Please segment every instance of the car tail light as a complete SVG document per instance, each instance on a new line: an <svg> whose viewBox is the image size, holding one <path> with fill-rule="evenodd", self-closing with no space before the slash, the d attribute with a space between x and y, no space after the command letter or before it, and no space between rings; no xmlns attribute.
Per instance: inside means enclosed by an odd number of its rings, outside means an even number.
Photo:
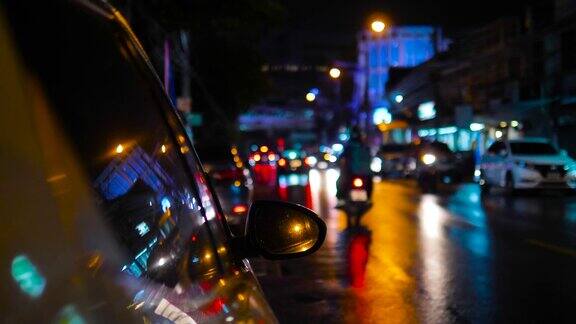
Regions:
<svg viewBox="0 0 576 324"><path fill-rule="evenodd" d="M227 169L225 170L219 170L211 172L211 175L214 179L219 180L236 180L242 178L243 175L241 170L237 169Z"/></svg>
<svg viewBox="0 0 576 324"><path fill-rule="evenodd" d="M246 213L248 209L246 205L237 205L233 207L232 211L236 214L242 214Z"/></svg>
<svg viewBox="0 0 576 324"><path fill-rule="evenodd" d="M226 305L224 298L220 297L218 297L212 301L208 306L203 309L202 310L204 314L212 315L221 314L223 310Z"/></svg>
<svg viewBox="0 0 576 324"><path fill-rule="evenodd" d="M364 184L362 179L360 178L354 178L352 183L355 188L361 188L363 185Z"/></svg>
<svg viewBox="0 0 576 324"><path fill-rule="evenodd" d="M310 156L305 158L305 162L308 166L313 167L315 166L317 162L317 158L313 156Z"/></svg>

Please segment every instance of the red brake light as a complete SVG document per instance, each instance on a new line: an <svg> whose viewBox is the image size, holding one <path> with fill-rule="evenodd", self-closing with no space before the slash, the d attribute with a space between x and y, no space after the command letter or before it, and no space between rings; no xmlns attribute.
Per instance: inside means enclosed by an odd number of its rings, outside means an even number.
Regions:
<svg viewBox="0 0 576 324"><path fill-rule="evenodd" d="M218 170L211 172L212 177L217 180L232 180L241 179L243 176L242 171L238 169L227 169L223 170Z"/></svg>
<svg viewBox="0 0 576 324"><path fill-rule="evenodd" d="M361 188L363 185L363 180L360 178L354 178L353 181L353 186L357 188Z"/></svg>
<svg viewBox="0 0 576 324"><path fill-rule="evenodd" d="M317 162L317 158L313 156L307 156L304 161L306 165L311 166L309 167L313 167L315 166Z"/></svg>
<svg viewBox="0 0 576 324"><path fill-rule="evenodd" d="M224 300L222 297L218 297L212 301L209 305L202 310L204 314L212 315L221 313L223 309L226 305Z"/></svg>
<svg viewBox="0 0 576 324"><path fill-rule="evenodd" d="M233 207L232 211L236 214L241 214L246 213L248 209L247 206L243 205L237 205Z"/></svg>

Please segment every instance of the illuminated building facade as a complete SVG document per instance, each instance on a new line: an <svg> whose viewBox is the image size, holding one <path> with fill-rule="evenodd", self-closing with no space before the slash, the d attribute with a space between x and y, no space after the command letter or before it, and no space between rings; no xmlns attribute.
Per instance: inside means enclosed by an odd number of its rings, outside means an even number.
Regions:
<svg viewBox="0 0 576 324"><path fill-rule="evenodd" d="M436 53L447 50L449 42L443 38L441 29L430 26L400 26L387 28L382 34L375 35L373 32L365 31L359 35L358 48L358 69L354 79L355 84L353 105L357 110L363 105L366 92L366 84L368 84L368 100L371 108L382 107L388 107L390 99L385 89L386 84L389 78L389 72L391 68L403 67L407 68L416 66L434 57Z"/></svg>

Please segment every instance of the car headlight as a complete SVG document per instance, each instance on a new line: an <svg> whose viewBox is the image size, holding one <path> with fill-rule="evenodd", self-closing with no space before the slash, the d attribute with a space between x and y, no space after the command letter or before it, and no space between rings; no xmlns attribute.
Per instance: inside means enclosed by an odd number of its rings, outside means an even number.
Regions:
<svg viewBox="0 0 576 324"><path fill-rule="evenodd" d="M564 170L568 172L568 173L575 172L576 172L576 162L572 162L572 163L567 164L564 166Z"/></svg>
<svg viewBox="0 0 576 324"><path fill-rule="evenodd" d="M435 155L430 153L425 153L427 154L422 155L421 160L425 165L431 165L435 163L436 161L436 157Z"/></svg>
<svg viewBox="0 0 576 324"><path fill-rule="evenodd" d="M378 157L374 157L371 162L370 168L371 170L372 171L376 173L380 172L382 168L382 160Z"/></svg>
<svg viewBox="0 0 576 324"><path fill-rule="evenodd" d="M570 166L572 167L565 166L566 173L566 177L571 181L576 181L576 165Z"/></svg>

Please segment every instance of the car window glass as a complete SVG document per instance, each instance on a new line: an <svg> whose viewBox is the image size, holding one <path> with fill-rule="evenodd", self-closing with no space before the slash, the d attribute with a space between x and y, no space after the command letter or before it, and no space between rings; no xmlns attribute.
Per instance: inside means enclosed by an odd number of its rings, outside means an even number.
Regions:
<svg viewBox="0 0 576 324"><path fill-rule="evenodd" d="M207 179L204 171L199 162L196 152L192 147L189 138L183 130L179 121L173 113L168 116L168 122L176 132L177 141L180 146L180 152L183 154L188 166L191 171L201 199L201 203L205 211L207 225L210 227L210 232L214 240L221 264L225 270L230 270L234 265L233 259L229 256L229 248L226 243L231 237L231 232L227 225L222 209L217 199L213 189Z"/></svg>
<svg viewBox="0 0 576 324"><path fill-rule="evenodd" d="M225 243L228 241L231 236L230 231L226 223L225 217L213 189L209 183L194 151L190 151L185 153L185 156L190 166L193 171L194 177L198 186L199 193L201 198L201 202L206 211L207 223L210 228L212 234L215 241L218 246L217 251L223 266L227 269L233 265L233 262L228 253L228 248Z"/></svg>
<svg viewBox="0 0 576 324"><path fill-rule="evenodd" d="M551 145L547 143L527 142L516 142L514 143L510 143L511 149L514 154L523 155L555 155L559 152Z"/></svg>
<svg viewBox="0 0 576 324"><path fill-rule="evenodd" d="M495 143L493 143L487 150L488 153L491 154L496 154L496 150L497 142Z"/></svg>
<svg viewBox="0 0 576 324"><path fill-rule="evenodd" d="M506 152L506 147L504 142L494 142L496 143L492 144L488 150L489 153L492 154L498 155L499 154L503 151Z"/></svg>
<svg viewBox="0 0 576 324"><path fill-rule="evenodd" d="M496 153L499 154L506 154L507 152L507 148L505 143L504 142L500 142L497 148Z"/></svg>

